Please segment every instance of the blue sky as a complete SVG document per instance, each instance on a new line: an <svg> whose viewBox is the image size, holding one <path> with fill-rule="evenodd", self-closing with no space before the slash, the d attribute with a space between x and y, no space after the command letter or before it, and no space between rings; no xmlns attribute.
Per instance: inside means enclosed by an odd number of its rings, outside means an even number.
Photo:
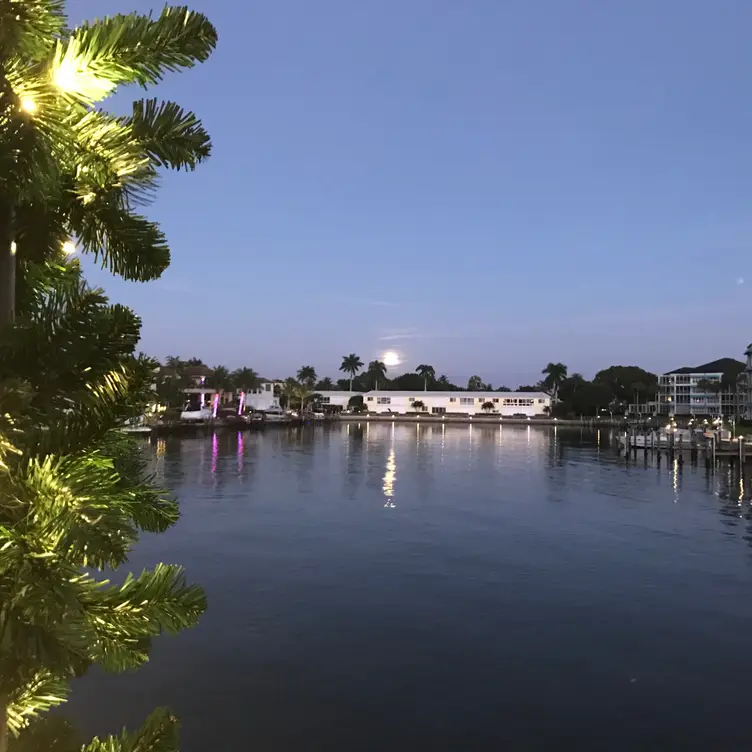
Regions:
<svg viewBox="0 0 752 752"><path fill-rule="evenodd" d="M143 348L154 355L200 356L210 364L248 365L270 376L285 376L307 362L323 374L335 375L343 354L355 352L368 361L391 347L401 352L408 367L427 362L459 382L476 372L494 384L532 382L548 360L561 361L588 375L611 364L637 364L656 371L742 353L751 339L752 164L752 49L747 40L752 14L750 0L567 0L472 0L273 0L246 2L197 0L190 6L209 15L221 39L215 56L201 67L168 78L156 92L198 112L213 136L214 155L193 174L169 173L149 214L162 223L172 246L173 264L160 281L144 285L124 283L92 268L91 278L144 317ZM98 14L150 10L153 0L69 0L72 23ZM115 109L141 94L132 88L112 102Z"/></svg>

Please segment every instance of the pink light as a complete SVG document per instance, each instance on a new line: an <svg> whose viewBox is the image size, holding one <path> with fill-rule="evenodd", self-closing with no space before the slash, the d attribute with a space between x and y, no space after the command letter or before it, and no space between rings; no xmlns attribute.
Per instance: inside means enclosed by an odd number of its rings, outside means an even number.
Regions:
<svg viewBox="0 0 752 752"><path fill-rule="evenodd" d="M217 434L213 432L212 439L212 450L211 469L211 473L215 474L217 469L218 447L218 441Z"/></svg>
<svg viewBox="0 0 752 752"><path fill-rule="evenodd" d="M238 415L238 416L242 415L243 409L244 409L246 396L245 392L241 392L239 400Z"/></svg>
<svg viewBox="0 0 752 752"><path fill-rule="evenodd" d="M212 417L214 420L217 416L220 396L219 394L215 394L213 398L213 402Z"/></svg>

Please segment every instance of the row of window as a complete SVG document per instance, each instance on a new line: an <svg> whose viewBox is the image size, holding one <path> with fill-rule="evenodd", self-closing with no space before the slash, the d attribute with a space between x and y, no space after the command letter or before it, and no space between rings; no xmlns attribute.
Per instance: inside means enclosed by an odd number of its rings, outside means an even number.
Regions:
<svg viewBox="0 0 752 752"><path fill-rule="evenodd" d="M505 406L531 407L535 404L536 400L531 398L493 398L492 400L484 399L478 399L477 402L483 404L487 402L497 403L501 403ZM460 405L470 406L475 404L476 399L469 397L463 397L458 400ZM382 405L387 405L391 404L391 397L386 396L376 397L376 403ZM423 401L418 398L410 397L408 402ZM455 403L458 398L449 398L449 403ZM545 403L545 399L538 399L537 401L540 405ZM366 400L371 403L375 398L367 396ZM329 398L324 398L327 403Z"/></svg>

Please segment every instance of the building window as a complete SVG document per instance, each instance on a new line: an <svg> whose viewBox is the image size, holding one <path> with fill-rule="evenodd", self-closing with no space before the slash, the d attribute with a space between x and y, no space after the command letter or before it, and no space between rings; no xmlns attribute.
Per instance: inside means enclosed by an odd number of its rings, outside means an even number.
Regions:
<svg viewBox="0 0 752 752"><path fill-rule="evenodd" d="M386 405L391 404L391 398L389 397L378 397L377 400L377 404L381 404Z"/></svg>
<svg viewBox="0 0 752 752"><path fill-rule="evenodd" d="M499 398L493 398L493 402L496 403L500 402L499 401Z"/></svg>
<svg viewBox="0 0 752 752"><path fill-rule="evenodd" d="M268 383L264 385L265 389L266 392L271 391L271 384Z"/></svg>
<svg viewBox="0 0 752 752"><path fill-rule="evenodd" d="M456 402L456 398L450 398L449 401L450 403L454 403Z"/></svg>
<svg viewBox="0 0 752 752"><path fill-rule="evenodd" d="M446 408L444 407L432 407L431 410L432 414L445 414L446 412Z"/></svg>
<svg viewBox="0 0 752 752"><path fill-rule="evenodd" d="M370 402L374 401L373 400L373 397L367 397L367 401Z"/></svg>
<svg viewBox="0 0 752 752"><path fill-rule="evenodd" d="M322 404L329 404L331 398L327 396L324 397L322 396L319 401L321 405Z"/></svg>
<svg viewBox="0 0 752 752"><path fill-rule="evenodd" d="M415 400L415 398L414 397L410 397L408 398L410 403L414 402Z"/></svg>
<svg viewBox="0 0 752 752"><path fill-rule="evenodd" d="M460 398L460 404L463 405L474 405L474 398L466 398L462 397L464 398Z"/></svg>
<svg viewBox="0 0 752 752"><path fill-rule="evenodd" d="M542 404L546 401L543 399L538 399L538 404Z"/></svg>

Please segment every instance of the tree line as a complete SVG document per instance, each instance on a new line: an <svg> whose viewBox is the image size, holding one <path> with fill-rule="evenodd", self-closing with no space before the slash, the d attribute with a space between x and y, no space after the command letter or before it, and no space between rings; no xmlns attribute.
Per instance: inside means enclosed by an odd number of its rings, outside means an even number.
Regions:
<svg viewBox="0 0 752 752"><path fill-rule="evenodd" d="M578 372L570 373L567 366L559 362L549 362L541 371L542 378L537 383L518 385L516 392L542 392L552 397L552 414L559 417L594 416L605 411L623 415L630 403L644 403L655 399L658 379L656 375L636 366L614 365L600 371L590 381ZM390 378L388 367L381 360L373 360L366 365L356 353L344 355L338 370L346 376L335 380L330 377L320 378L314 366L304 365L282 382L281 395L285 404L302 406L309 403L317 392L334 390L364 392L372 390L510 392L511 388L503 385L495 387L477 375L471 376L465 386L455 384L429 364L420 364L414 371L401 373ZM257 372L250 368L240 368L232 371L221 365L214 367L206 382L214 389L228 391L246 391L257 387L260 382ZM167 375L161 379L158 394L167 396L167 389L189 384L190 367L204 365L200 359L192 358L187 360L171 357L165 361L164 371Z"/></svg>

